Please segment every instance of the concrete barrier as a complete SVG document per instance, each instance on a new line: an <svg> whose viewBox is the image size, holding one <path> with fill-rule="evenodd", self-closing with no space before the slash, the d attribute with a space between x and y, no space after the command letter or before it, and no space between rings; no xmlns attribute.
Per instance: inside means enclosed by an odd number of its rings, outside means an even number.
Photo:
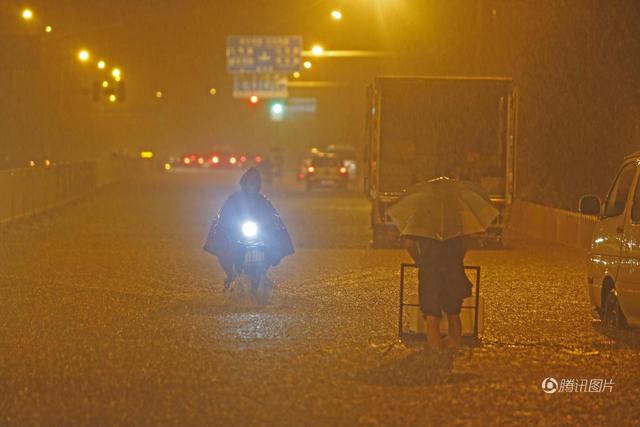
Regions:
<svg viewBox="0 0 640 427"><path fill-rule="evenodd" d="M557 243L576 248L587 250L590 246L594 228L598 220L596 216L583 215L579 213L544 206L523 201L516 201L512 206L510 221L508 227L512 230L527 236Z"/></svg>
<svg viewBox="0 0 640 427"><path fill-rule="evenodd" d="M0 224L4 224L41 213L77 200L95 192L100 187L132 178L139 169L138 159L121 156L113 156L97 162L84 162L53 165L49 167L40 167L6 170L0 170Z"/></svg>

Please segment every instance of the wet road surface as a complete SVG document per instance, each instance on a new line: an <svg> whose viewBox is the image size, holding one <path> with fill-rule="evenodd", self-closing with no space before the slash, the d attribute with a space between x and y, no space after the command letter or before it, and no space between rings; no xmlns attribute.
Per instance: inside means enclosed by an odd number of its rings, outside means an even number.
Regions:
<svg viewBox="0 0 640 427"><path fill-rule="evenodd" d="M482 291L485 301L485 329L481 344L450 356L431 357L420 343L401 344L396 341L399 264L410 260L401 250L368 250L368 202L357 193L307 193L290 188L269 190L292 235L297 252L271 272L278 286L272 306L258 307L251 300L221 292L222 274L214 258L200 250L212 216L235 186L233 174L172 174L147 178L129 184L106 188L95 197L0 232L0 426L57 425L288 425L638 425L640 421L639 333L605 334L592 318L585 286L585 255L570 249L511 237L505 250L470 251L466 263L482 266ZM546 376L561 379L613 379L613 392L543 394L541 382Z"/></svg>

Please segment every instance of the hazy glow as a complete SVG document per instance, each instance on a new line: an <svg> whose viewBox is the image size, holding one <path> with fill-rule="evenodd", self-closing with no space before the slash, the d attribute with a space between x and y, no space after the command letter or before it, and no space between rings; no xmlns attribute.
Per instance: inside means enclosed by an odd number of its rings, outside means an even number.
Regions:
<svg viewBox="0 0 640 427"><path fill-rule="evenodd" d="M115 78L117 78L121 76L121 70L118 68L114 68L112 71L112 76Z"/></svg>
<svg viewBox="0 0 640 427"><path fill-rule="evenodd" d="M332 20L333 19L337 21L341 20L343 17L343 15L341 11L337 10L333 10L331 13Z"/></svg>
<svg viewBox="0 0 640 427"><path fill-rule="evenodd" d="M83 62L85 62L89 60L90 58L90 54L88 50L84 49L83 49L79 51L78 56L79 60Z"/></svg>
<svg viewBox="0 0 640 427"><path fill-rule="evenodd" d="M213 96L217 94L217 92L216 88L211 88L209 92L209 93Z"/></svg>
<svg viewBox="0 0 640 427"><path fill-rule="evenodd" d="M254 104L256 104L259 100L258 96L254 95L250 97L250 102Z"/></svg>
<svg viewBox="0 0 640 427"><path fill-rule="evenodd" d="M97 67L100 69L104 69L106 66L106 65L105 61L101 60L97 63Z"/></svg>
<svg viewBox="0 0 640 427"><path fill-rule="evenodd" d="M320 45L314 45L312 48L312 53L316 56L321 56L324 52L324 48Z"/></svg>
<svg viewBox="0 0 640 427"><path fill-rule="evenodd" d="M115 78L114 76L114 80L117 82L120 82L121 81L121 77L120 76L116 76Z"/></svg>
<svg viewBox="0 0 640 427"><path fill-rule="evenodd" d="M30 20L33 19L34 15L32 10L27 8L23 10L21 14L22 18L26 20Z"/></svg>
<svg viewBox="0 0 640 427"><path fill-rule="evenodd" d="M217 164L219 163L219 158L217 156L213 156L215 157L212 157L212 163Z"/></svg>
<svg viewBox="0 0 640 427"><path fill-rule="evenodd" d="M309 61L305 61L303 64L304 68L307 69L311 69L312 65L313 64Z"/></svg>

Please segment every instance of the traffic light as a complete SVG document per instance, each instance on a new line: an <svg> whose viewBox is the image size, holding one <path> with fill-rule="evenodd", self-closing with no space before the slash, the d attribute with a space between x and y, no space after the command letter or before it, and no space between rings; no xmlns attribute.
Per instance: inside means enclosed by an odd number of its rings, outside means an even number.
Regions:
<svg viewBox="0 0 640 427"><path fill-rule="evenodd" d="M284 107L282 103L278 102L272 104L271 109L273 114L279 115L283 113L284 111Z"/></svg>
<svg viewBox="0 0 640 427"><path fill-rule="evenodd" d="M276 101L271 104L270 109L270 114L271 120L275 121L279 121L283 120L285 112L285 106L283 102L281 101Z"/></svg>

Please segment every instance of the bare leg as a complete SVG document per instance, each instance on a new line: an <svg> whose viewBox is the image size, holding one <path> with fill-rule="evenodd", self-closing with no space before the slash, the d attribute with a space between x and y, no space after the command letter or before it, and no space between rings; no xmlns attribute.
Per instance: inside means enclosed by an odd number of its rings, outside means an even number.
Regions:
<svg viewBox="0 0 640 427"><path fill-rule="evenodd" d="M449 342L451 347L459 347L461 344L462 330L461 319L459 315L447 315L448 325L448 332Z"/></svg>
<svg viewBox="0 0 640 427"><path fill-rule="evenodd" d="M434 349L438 349L442 348L442 342L440 332L440 319L439 317L427 315L426 318L426 329L427 341L430 347Z"/></svg>

